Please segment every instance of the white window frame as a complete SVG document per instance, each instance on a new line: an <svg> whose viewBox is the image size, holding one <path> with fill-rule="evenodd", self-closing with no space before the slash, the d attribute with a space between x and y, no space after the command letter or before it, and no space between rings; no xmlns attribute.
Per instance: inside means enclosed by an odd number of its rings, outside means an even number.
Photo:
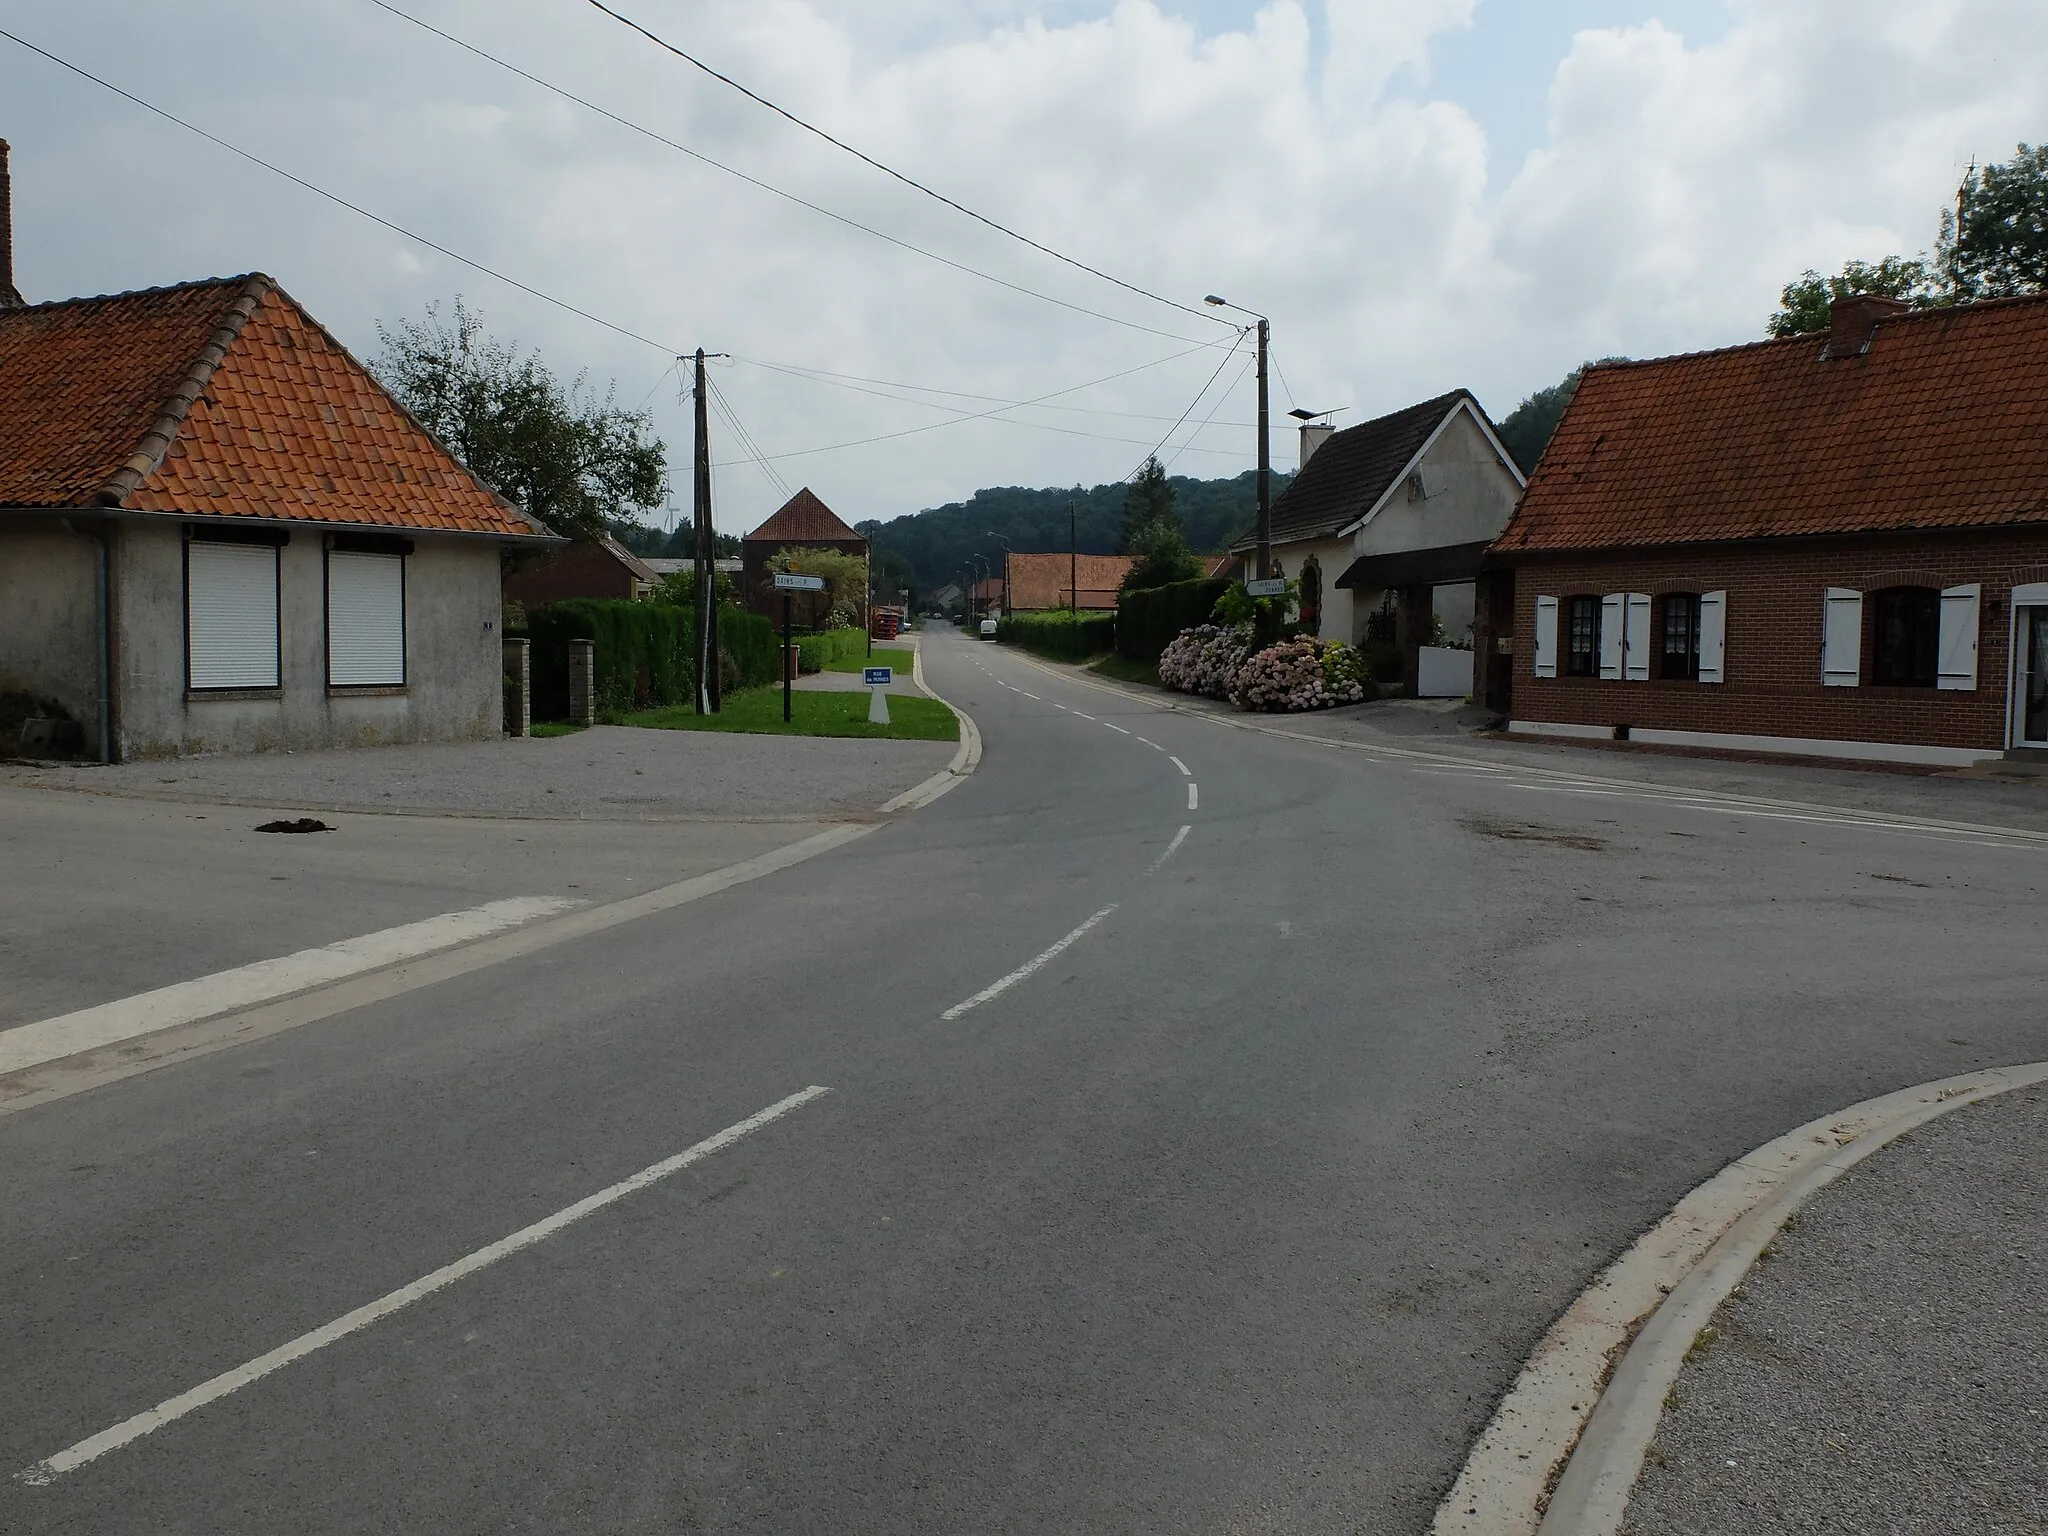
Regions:
<svg viewBox="0 0 2048 1536"><path fill-rule="evenodd" d="M228 539L187 533L182 554L186 692L193 694L276 693L282 686L281 540L274 539ZM239 568L241 578L260 585L263 565L268 564L269 592L267 667L250 659L259 652L246 654L238 667L216 654L225 645L234 644L221 626L205 625L212 633L202 633L202 608L194 603L195 551L203 580L210 579L209 564L222 574ZM249 616L241 640L243 644L262 633L264 616L260 611Z"/></svg>
<svg viewBox="0 0 2048 1536"><path fill-rule="evenodd" d="M359 549L328 547L323 568L323 600L327 687L340 690L405 688L408 684L409 670L408 551L403 545L390 548ZM392 562L397 580L397 651L395 675L388 668L374 673L370 663L345 655L338 658L336 641L335 580L336 562ZM380 570L384 567L342 565L341 570Z"/></svg>
<svg viewBox="0 0 2048 1536"><path fill-rule="evenodd" d="M1552 679L1558 677L1558 657L1560 600L1557 596L1539 595L1536 599L1534 622L1534 652L1533 659L1534 677Z"/></svg>
<svg viewBox="0 0 2048 1536"><path fill-rule="evenodd" d="M1822 684L1831 687L1854 687L1860 685L1864 594L1858 590L1830 588L1824 590L1821 660Z"/></svg>
<svg viewBox="0 0 2048 1536"><path fill-rule="evenodd" d="M1936 689L1948 691L1974 691L1978 685L1981 584L1971 583L1943 589L1940 595Z"/></svg>

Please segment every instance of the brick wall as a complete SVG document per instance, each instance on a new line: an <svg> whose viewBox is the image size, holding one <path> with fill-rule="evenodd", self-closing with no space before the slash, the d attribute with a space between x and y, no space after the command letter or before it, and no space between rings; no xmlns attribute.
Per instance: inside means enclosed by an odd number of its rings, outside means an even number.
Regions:
<svg viewBox="0 0 2048 1536"><path fill-rule="evenodd" d="M1519 558L1515 574L1512 712L1517 720L1997 750L2006 744L2010 588L2048 580L2048 528L2012 532L1824 540L1790 540L1601 554ZM1727 591L1725 681L1720 684L1534 677L1534 617L1536 597L1621 593L1713 592ZM1969 692L1871 685L1870 593L1895 585L1947 587L1974 582L1982 584L1977 689ZM1862 685L1825 688L1821 682L1823 595L1829 586L1866 593ZM1565 667L1567 622L1560 616L1559 671Z"/></svg>

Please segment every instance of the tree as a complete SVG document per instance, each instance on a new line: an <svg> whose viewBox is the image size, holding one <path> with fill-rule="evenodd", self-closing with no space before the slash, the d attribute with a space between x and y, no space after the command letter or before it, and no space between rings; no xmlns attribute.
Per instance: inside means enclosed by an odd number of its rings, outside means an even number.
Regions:
<svg viewBox="0 0 2048 1536"><path fill-rule="evenodd" d="M667 492L664 444L650 435L650 417L588 397L581 373L565 388L539 358L485 334L481 318L456 297L450 322L430 303L422 320L377 327L383 350L374 369L382 383L479 478L560 534L591 543L620 525L639 523L632 513L661 505Z"/></svg>
<svg viewBox="0 0 2048 1536"><path fill-rule="evenodd" d="M1171 523L1177 531L1181 525L1174 509L1174 490L1156 456L1150 456L1132 480L1124 497L1124 513L1117 553L1136 554L1136 542L1141 532L1156 523Z"/></svg>
<svg viewBox="0 0 2048 1536"><path fill-rule="evenodd" d="M1498 436L1525 475L1532 471L1576 391L1586 369L1596 364L1589 361L1572 370L1559 383L1537 391L1525 399L1498 426ZM1602 363L1628 361L1624 357L1608 357L1597 360Z"/></svg>
<svg viewBox="0 0 2048 1536"><path fill-rule="evenodd" d="M2030 147L2022 142L2010 163L1971 168L1958 192L1956 210L1943 212L1936 262L1954 297L1959 300L2048 292L2048 145Z"/></svg>
<svg viewBox="0 0 2048 1536"><path fill-rule="evenodd" d="M1900 299L1921 308L1944 300L1933 270L1925 259L1888 256L1874 264L1852 259L1838 276L1826 277L1811 269L1781 290L1780 308L1766 324L1769 336L1781 338L1829 329L1831 304L1838 299L1869 294Z"/></svg>
<svg viewBox="0 0 2048 1536"><path fill-rule="evenodd" d="M826 582L823 593L795 593L793 607L813 628L822 629L858 625L865 611L868 582L868 561L860 556L826 548L797 546L781 548L768 560L768 571L819 576Z"/></svg>
<svg viewBox="0 0 2048 1536"><path fill-rule="evenodd" d="M1120 585L1126 591L1160 586L1197 577L1203 573L1203 563L1192 554L1178 522L1169 516L1146 524L1133 534L1128 552L1136 559Z"/></svg>

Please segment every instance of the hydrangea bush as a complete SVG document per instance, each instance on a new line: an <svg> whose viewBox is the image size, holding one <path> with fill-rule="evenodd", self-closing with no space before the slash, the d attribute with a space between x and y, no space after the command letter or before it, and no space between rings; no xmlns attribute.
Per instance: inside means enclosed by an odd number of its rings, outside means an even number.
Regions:
<svg viewBox="0 0 2048 1536"><path fill-rule="evenodd" d="M1340 642L1301 637L1278 643L1250 657L1240 669L1230 688L1230 701L1241 708L1264 711L1306 711L1359 702L1367 697L1367 682L1363 662L1354 648Z"/></svg>
<svg viewBox="0 0 2048 1536"><path fill-rule="evenodd" d="M1228 699L1233 682L1252 648L1251 627L1204 625L1182 631L1163 651L1156 667L1161 680L1167 688L1218 699Z"/></svg>

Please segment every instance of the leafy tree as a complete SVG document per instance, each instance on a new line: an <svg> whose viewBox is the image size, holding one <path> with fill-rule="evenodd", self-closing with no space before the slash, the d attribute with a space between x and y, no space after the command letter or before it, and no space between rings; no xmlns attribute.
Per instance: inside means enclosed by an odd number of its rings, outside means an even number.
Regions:
<svg viewBox="0 0 2048 1536"><path fill-rule="evenodd" d="M1136 558L1121 584L1122 591L1150 588L1197 577L1203 573L1203 563L1190 550L1179 524L1169 516L1147 523L1132 535L1128 552Z"/></svg>
<svg viewBox="0 0 2048 1536"><path fill-rule="evenodd" d="M654 595L657 600L682 606L694 606L697 577L693 568L686 566L666 577ZM713 589L720 607L737 605L738 595L733 577L725 572L714 572Z"/></svg>
<svg viewBox="0 0 2048 1536"><path fill-rule="evenodd" d="M664 444L650 434L650 417L587 397L584 374L564 386L535 354L486 335L481 318L456 297L450 321L431 303L422 320L377 327L383 350L374 369L385 386L479 478L555 531L591 543L622 524L637 524L634 512L660 506L667 492Z"/></svg>
<svg viewBox="0 0 2048 1536"><path fill-rule="evenodd" d="M1940 270L1957 300L2048 292L2048 144L2031 147L2021 142L2011 162L1972 168L1958 192L1957 209L1944 212L1936 251Z"/></svg>
<svg viewBox="0 0 2048 1536"><path fill-rule="evenodd" d="M695 516L680 522L675 530L667 536L666 544L654 553L669 558L691 558L695 552ZM739 558L742 552L740 535L714 531L714 556L718 558Z"/></svg>
<svg viewBox="0 0 2048 1536"><path fill-rule="evenodd" d="M1177 529L1181 526L1174 510L1174 490L1156 456L1150 456L1131 482L1124 498L1123 521L1117 552L1124 554L1137 554L1137 541L1143 532L1158 523L1170 523Z"/></svg>
<svg viewBox="0 0 2048 1536"><path fill-rule="evenodd" d="M1831 308L1834 300L1868 294L1900 299L1920 308L1943 301L1930 264L1924 259L1889 256L1874 264L1851 260L1838 276L1826 277L1811 269L1782 289L1779 309L1766 324L1769 336L1781 338L1829 329Z"/></svg>
<svg viewBox="0 0 2048 1536"><path fill-rule="evenodd" d="M863 557L829 549L809 547L787 547L779 550L768 560L768 571L820 576L826 581L823 593L794 593L793 611L813 627L821 629L858 624L865 610L868 578L868 562Z"/></svg>
<svg viewBox="0 0 2048 1536"><path fill-rule="evenodd" d="M1556 384L1535 392L1521 402L1498 426L1498 435L1524 474L1531 472L1575 393L1586 369L1595 363L1589 362L1574 369ZM1608 357L1597 360L1601 362L1627 361L1621 357Z"/></svg>

